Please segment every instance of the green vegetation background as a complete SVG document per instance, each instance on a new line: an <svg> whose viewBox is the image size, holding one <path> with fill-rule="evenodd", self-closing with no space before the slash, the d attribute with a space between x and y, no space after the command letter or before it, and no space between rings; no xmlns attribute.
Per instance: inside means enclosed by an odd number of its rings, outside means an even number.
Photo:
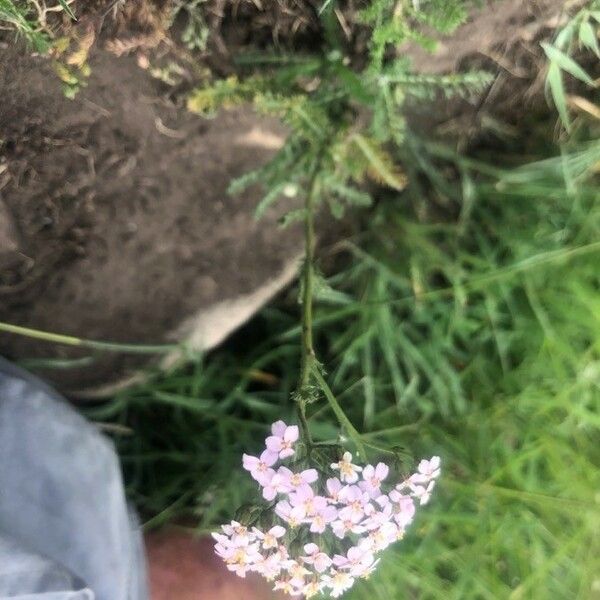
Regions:
<svg viewBox="0 0 600 600"><path fill-rule="evenodd" d="M321 249L322 265L329 273L316 302L316 344L342 406L370 443L404 447L414 457L441 454L445 469L437 491L405 538L386 557L377 573L348 594L348 598L591 599L600 595L600 196L597 178L600 148L596 130L579 132L590 141L556 148L550 144L551 120L538 125L536 147L520 150L539 159L507 171L461 158L444 149L414 141L410 146L411 185L406 193L389 195L364 215L363 226L342 243ZM258 450L270 422L282 416L294 418L290 395L296 384L299 357L297 289L277 300L222 349L178 371L155 377L149 384L122 394L93 417L132 428L132 434L118 437L132 495L154 526L192 512L205 531L229 517L257 491L239 467L241 452ZM333 439L337 432L335 417L325 407L314 410L310 423L320 439ZM442 199L456 211L455 218L425 216ZM494 162L525 162L512 148Z"/></svg>

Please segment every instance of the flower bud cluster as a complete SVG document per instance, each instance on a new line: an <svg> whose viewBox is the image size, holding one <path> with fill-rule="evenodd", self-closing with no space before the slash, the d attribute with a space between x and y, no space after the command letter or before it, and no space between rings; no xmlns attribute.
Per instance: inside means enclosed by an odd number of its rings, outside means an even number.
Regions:
<svg viewBox="0 0 600 600"><path fill-rule="evenodd" d="M366 578L373 572L378 562L377 555L391 544L403 537L406 529L413 521L417 506L427 504L440 471L440 458L436 456L419 463L417 472L395 485L387 481L391 469L385 464L359 466L353 463L351 453L345 452L340 460L330 465L332 477L321 476L315 468L294 471L282 465L275 469L278 462L294 456L299 433L297 426L288 426L282 420L272 424L272 435L266 439L266 448L259 457L243 455L243 466L259 484L264 500L275 502L270 528L247 527L235 521L221 527L221 532L213 533L216 553L225 561L228 569L243 577L249 572L255 572L274 582L274 588L295 596L310 598L320 593L337 598L351 587L357 578Z"/></svg>

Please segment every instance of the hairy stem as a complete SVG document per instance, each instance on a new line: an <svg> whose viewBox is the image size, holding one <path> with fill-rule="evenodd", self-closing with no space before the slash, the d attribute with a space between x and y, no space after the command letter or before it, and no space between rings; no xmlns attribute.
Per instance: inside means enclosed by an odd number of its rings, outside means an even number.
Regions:
<svg viewBox="0 0 600 600"><path fill-rule="evenodd" d="M310 396L310 383L313 367L316 361L313 343L312 327L313 309L315 237L314 220L314 210L320 159L316 158L310 174L305 203L304 233L305 237L305 255L302 273L302 311L301 344L302 348L301 359L301 367L298 388L298 414L304 440L310 453L313 444L306 417L306 406Z"/></svg>
<svg viewBox="0 0 600 600"><path fill-rule="evenodd" d="M316 381L334 412L340 424L345 428L355 444L358 452L364 459L366 455L365 448L360 435L346 415L320 372L313 345L313 305L315 241L314 214L315 202L318 191L318 176L320 165L320 155L313 164L310 176L305 202L305 256L302 274L302 325L301 330L302 340L301 344L302 348L301 369L297 393L298 413L303 438L309 454L314 446L306 416L306 406L312 394L310 387L312 378Z"/></svg>
<svg viewBox="0 0 600 600"><path fill-rule="evenodd" d="M313 310L314 270L315 237L314 224L314 206L316 191L317 168L314 168L305 202L305 256L303 268L302 320L302 360L299 386L301 390L309 384L312 366L315 360L315 354L313 346L312 324Z"/></svg>
<svg viewBox="0 0 600 600"><path fill-rule="evenodd" d="M319 385L338 420L341 426L345 428L355 445L360 456L364 459L366 455L365 447L360 434L355 428L344 412L336 398L319 369L318 365L313 364L313 376Z"/></svg>

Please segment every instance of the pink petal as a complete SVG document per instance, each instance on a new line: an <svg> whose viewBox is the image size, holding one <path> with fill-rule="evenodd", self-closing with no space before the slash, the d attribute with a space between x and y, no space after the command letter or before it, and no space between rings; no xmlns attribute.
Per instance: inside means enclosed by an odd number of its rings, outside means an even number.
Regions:
<svg viewBox="0 0 600 600"><path fill-rule="evenodd" d="M293 472L288 468L284 466L282 466L277 470L277 474L278 480L282 483L289 484L290 480L293 475Z"/></svg>
<svg viewBox="0 0 600 600"><path fill-rule="evenodd" d="M296 452L292 449L286 449L279 452L279 456L282 460L283 459L293 456L295 453Z"/></svg>
<svg viewBox="0 0 600 600"><path fill-rule="evenodd" d="M323 533L325 530L325 524L323 523L318 523L317 521L313 521L310 527L310 531L314 533Z"/></svg>
<svg viewBox="0 0 600 600"><path fill-rule="evenodd" d="M290 442L294 442L298 440L299 436L299 430L298 426L294 425L292 426L288 426L285 431L284 436L283 436L285 441Z"/></svg>
<svg viewBox="0 0 600 600"><path fill-rule="evenodd" d="M268 486L263 488L263 490L262 494L264 499L268 501L270 501L274 500L277 494L275 488L273 487Z"/></svg>
<svg viewBox="0 0 600 600"><path fill-rule="evenodd" d="M344 526L342 522L341 521L337 521L332 524L332 529L334 533L338 538L342 539L344 538L346 534Z"/></svg>
<svg viewBox="0 0 600 600"><path fill-rule="evenodd" d="M313 504L315 508L318 512L321 512L327 508L328 508L328 502L326 498L321 496L315 496L313 500Z"/></svg>
<svg viewBox="0 0 600 600"><path fill-rule="evenodd" d="M260 460L256 457L247 454L243 454L243 468L250 471L255 469L258 465Z"/></svg>
<svg viewBox="0 0 600 600"><path fill-rule="evenodd" d="M346 564L348 561L346 557L339 555L334 555L332 563L333 562L336 566L340 567Z"/></svg>
<svg viewBox="0 0 600 600"><path fill-rule="evenodd" d="M282 441L280 437L274 436L270 436L266 438L265 442L268 450L278 453L280 452L282 445Z"/></svg>
<svg viewBox="0 0 600 600"><path fill-rule="evenodd" d="M327 489L332 497L337 496L342 487L342 485L338 478L331 478L327 480L326 485Z"/></svg>
<svg viewBox="0 0 600 600"><path fill-rule="evenodd" d="M279 437L283 438L284 435L287 427L287 425L281 420L278 421L272 424L271 429L273 435Z"/></svg>
<svg viewBox="0 0 600 600"><path fill-rule="evenodd" d="M290 517L294 518L295 520L300 521L305 518L306 514L306 512L303 508L299 506L296 506L291 509L290 513Z"/></svg>
<svg viewBox="0 0 600 600"><path fill-rule="evenodd" d="M375 469L375 473L377 477L381 482L383 480L388 476L389 472L389 467L385 464L383 463L379 463Z"/></svg>
<svg viewBox="0 0 600 600"><path fill-rule="evenodd" d="M275 509L276 514L281 518L287 521L291 510L290 504L287 501L283 500L276 504Z"/></svg>
<svg viewBox="0 0 600 600"><path fill-rule="evenodd" d="M327 555L323 554L315 560L314 566L316 571L320 573L324 571L330 566L332 561Z"/></svg>
<svg viewBox="0 0 600 600"><path fill-rule="evenodd" d="M275 471L269 468L268 470L263 472L259 471L255 471L251 472L251 476L262 486L266 486L270 484L273 485L273 479L275 475Z"/></svg>
<svg viewBox="0 0 600 600"><path fill-rule="evenodd" d="M267 449L267 450L263 451L259 459L268 466L272 466L278 459L278 453Z"/></svg>
<svg viewBox="0 0 600 600"><path fill-rule="evenodd" d="M320 512L321 515L326 522L330 522L336 519L338 515L338 512L336 508L332 506L328 506Z"/></svg>
<svg viewBox="0 0 600 600"><path fill-rule="evenodd" d="M304 545L304 552L309 555L311 555L319 552L319 548L316 544L312 543L311 543Z"/></svg>
<svg viewBox="0 0 600 600"><path fill-rule="evenodd" d="M357 560L363 558L364 554L364 552L359 549L360 548L354 546L349 549L347 553L347 556L349 560Z"/></svg>
<svg viewBox="0 0 600 600"><path fill-rule="evenodd" d="M310 499L314 497L314 492L311 487L307 484L303 484L297 488L295 495L298 498L302 501Z"/></svg>
<svg viewBox="0 0 600 600"><path fill-rule="evenodd" d="M311 483L315 482L318 478L318 473L316 469L309 469L307 470L306 470L301 473L302 477L303 480L307 483Z"/></svg>
<svg viewBox="0 0 600 600"><path fill-rule="evenodd" d="M429 473L431 469L429 461L424 459L420 461L417 468L420 473L428 474Z"/></svg>
<svg viewBox="0 0 600 600"><path fill-rule="evenodd" d="M286 530L282 526L276 525L269 530L269 533L277 538L281 537L286 534Z"/></svg>

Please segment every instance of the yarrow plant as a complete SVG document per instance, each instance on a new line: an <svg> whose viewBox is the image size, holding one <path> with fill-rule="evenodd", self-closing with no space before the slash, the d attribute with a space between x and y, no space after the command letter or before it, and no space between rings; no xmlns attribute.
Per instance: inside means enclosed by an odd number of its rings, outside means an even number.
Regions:
<svg viewBox="0 0 600 600"><path fill-rule="evenodd" d="M289 425L280 420L271 425L271 434L265 440L265 446L258 456L243 454L243 466L260 487L263 503L239 511L242 515L213 534L216 552L225 562L229 570L242 577L253 571L274 582L274 588L293 596L313 597L319 593L336 598L352 587L356 579L368 577L376 568L379 553L402 537L414 518L417 507L427 503L440 473L440 458L436 456L420 462L415 473L397 481L387 463L359 465L345 446L351 441L359 456L366 458L366 446L397 459L397 452L366 443L343 410L327 383L313 347L312 312L314 281L314 210L316 197L324 192L322 164L317 157L309 169L304 211L305 227L305 258L302 273L302 332L301 339L302 359L298 386L293 398L296 403L299 425ZM348 437L340 437L339 443L315 442L312 437L306 408L319 400L323 394Z"/></svg>
<svg viewBox="0 0 600 600"><path fill-rule="evenodd" d="M419 506L427 504L441 470L439 456L419 462L416 473L401 478L395 474L399 451L375 446L357 430L331 390L313 347L313 298L324 282L315 269L315 212L327 203L336 217L343 213L343 204L366 205L371 201L362 184L366 177L400 191L407 181L386 147L404 143L404 126L400 108L406 94L420 86L428 89L441 83L442 89L480 87L487 79L479 73L460 81L433 81L407 72L407 64L391 50L411 38L410 22L397 12L396 1L375 0L359 14L362 24L372 29L368 66L357 72L345 58L345 48L333 31L337 26L333 3L324 3L321 13L327 37L327 51L305 63L296 61L265 77L250 75L242 80L233 78L194 92L187 103L191 110L210 113L222 105L250 101L260 110L280 116L291 129L286 144L266 166L233 182L230 191L239 191L251 184L261 183L267 193L257 208L258 217L274 202L289 197L304 198L303 209L295 208L285 215L284 226L300 219L304 223L305 251L300 290L302 311L300 376L293 398L297 408L298 426L276 421L259 456L243 455L243 465L257 483L263 497L260 504L241 508L238 516L214 535L217 553L225 562L228 569L243 577L250 572L257 573L274 582L274 588L294 596L313 597L318 594L339 598L357 579L367 577L375 570L380 552L403 537ZM310 428L310 407L324 397L343 431L337 442L313 441ZM390 456L395 460L367 465L367 449L373 449L378 456ZM373 117L361 123L356 107L363 105ZM430 26L446 18L427 20ZM422 16L417 7L413 16Z"/></svg>
<svg viewBox="0 0 600 600"><path fill-rule="evenodd" d="M225 562L229 570L242 577L253 571L274 582L274 588L290 595L310 598L322 593L337 598L350 588L358 578L367 578L377 567L379 553L404 536L406 529L413 521L417 507L427 504L440 472L440 458L436 456L420 462L415 473L399 481L391 481L390 467L383 462L361 466L354 463L351 453L347 451L327 468L320 464L305 469L306 460L298 457L296 446L300 436L299 427L278 421L271 427L272 435L265 439L266 448L259 457L243 454L243 466L257 483L267 504L259 510L261 527L234 521L222 526L220 531L212 534L216 542L215 551ZM279 463L290 458L289 467Z"/></svg>

